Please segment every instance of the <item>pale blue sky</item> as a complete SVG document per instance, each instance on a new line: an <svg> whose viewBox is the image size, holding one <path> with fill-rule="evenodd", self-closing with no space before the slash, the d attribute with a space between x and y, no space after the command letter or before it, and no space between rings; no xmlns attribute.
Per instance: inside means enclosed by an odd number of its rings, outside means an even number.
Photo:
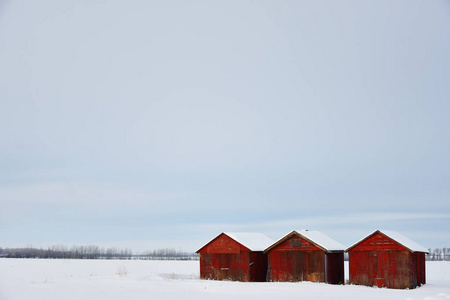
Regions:
<svg viewBox="0 0 450 300"><path fill-rule="evenodd" d="M194 251L222 231L258 231L276 239L295 229L318 229L347 246L376 229L397 230L425 247L449 247L450 231L450 3L446 1L125 1L3 0L0 4L0 247L63 244L92 244L131 247L137 251L169 246Z"/></svg>

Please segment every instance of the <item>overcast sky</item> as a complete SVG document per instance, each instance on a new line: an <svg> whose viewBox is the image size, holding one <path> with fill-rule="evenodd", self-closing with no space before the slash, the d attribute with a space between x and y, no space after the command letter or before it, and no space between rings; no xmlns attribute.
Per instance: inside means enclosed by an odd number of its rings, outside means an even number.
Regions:
<svg viewBox="0 0 450 300"><path fill-rule="evenodd" d="M348 247L375 229L396 230L427 248L450 247L450 2L434 0L313 1L180 1L4 0L0 2L0 247L88 244L128 247L136 251L165 247L194 251L223 231L261 232L276 240L294 229L320 230Z"/></svg>

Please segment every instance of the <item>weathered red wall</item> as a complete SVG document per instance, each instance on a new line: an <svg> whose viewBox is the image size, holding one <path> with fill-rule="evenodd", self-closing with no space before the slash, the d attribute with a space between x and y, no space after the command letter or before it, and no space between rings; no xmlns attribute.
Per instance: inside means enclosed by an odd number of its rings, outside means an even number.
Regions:
<svg viewBox="0 0 450 300"><path fill-rule="evenodd" d="M267 269L267 257L262 251L258 252L253 252L224 234L222 234L198 251L200 255L200 277L204 279L226 280L247 281L265 281Z"/></svg>
<svg viewBox="0 0 450 300"><path fill-rule="evenodd" d="M425 282L425 256L420 253L413 253L401 245L379 233L375 234L349 250L349 280L351 284L358 284L362 285L383 287L399 289L414 288Z"/></svg>
<svg viewBox="0 0 450 300"><path fill-rule="evenodd" d="M414 254L417 262L417 284L418 286L422 285L426 283L426 279L425 262L425 253L419 252L415 252Z"/></svg>
<svg viewBox="0 0 450 300"><path fill-rule="evenodd" d="M268 281L299 281L328 282L327 277L330 277L332 283L344 283L344 266L343 253L336 253L336 255L331 255L329 260L327 260L327 267L325 256L328 255L325 251L299 236L295 235L268 251Z"/></svg>

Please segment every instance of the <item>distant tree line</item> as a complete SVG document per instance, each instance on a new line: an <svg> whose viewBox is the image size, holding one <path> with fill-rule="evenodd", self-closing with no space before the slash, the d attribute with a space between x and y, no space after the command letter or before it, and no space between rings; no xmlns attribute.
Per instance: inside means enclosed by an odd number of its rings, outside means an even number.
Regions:
<svg viewBox="0 0 450 300"><path fill-rule="evenodd" d="M170 248L147 251L144 254L134 255L130 249L108 248L101 248L95 245L77 246L68 247L63 245L54 245L46 249L29 247L19 248L0 248L0 258L31 258L54 259L137 259L160 260L198 260L198 254L180 251Z"/></svg>
<svg viewBox="0 0 450 300"><path fill-rule="evenodd" d="M29 247L19 248L8 248L4 249L0 248L0 257L15 258L43 258L66 259L98 259L100 258L131 259L133 254L131 250L127 249L108 248L106 249L93 245L77 246L68 247L63 245L54 245L46 249Z"/></svg>
<svg viewBox="0 0 450 300"><path fill-rule="evenodd" d="M166 248L162 249L159 249L151 251L147 251L145 252L141 255L137 255L136 258L142 259L155 260L198 260L199 258L198 254L189 252L185 252L180 250L176 250L172 248Z"/></svg>
<svg viewBox="0 0 450 300"><path fill-rule="evenodd" d="M450 261L450 248L437 248L433 250L431 248L427 250L429 250L429 254L426 256L426 260L431 261Z"/></svg>
<svg viewBox="0 0 450 300"><path fill-rule="evenodd" d="M34 248L30 246L22 248L0 248L0 258L33 258L56 259L130 259L153 260L199 260L198 254L174 249L175 248L165 248L146 251L141 254L134 254L130 249L108 248L101 248L95 245L75 246L69 247L62 245L54 245L46 249L40 248ZM429 254L425 256L427 261L450 261L450 248L443 248L429 249ZM348 253L344 253L344 259L348 262Z"/></svg>

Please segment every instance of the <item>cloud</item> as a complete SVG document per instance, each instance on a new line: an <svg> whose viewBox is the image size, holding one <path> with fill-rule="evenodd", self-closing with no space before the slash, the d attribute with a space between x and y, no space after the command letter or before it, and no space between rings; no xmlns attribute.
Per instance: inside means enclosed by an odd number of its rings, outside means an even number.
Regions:
<svg viewBox="0 0 450 300"><path fill-rule="evenodd" d="M370 213L368 214L358 214L331 216L319 216L304 218L285 220L277 220L265 222L239 223L205 223L189 224L185 226L188 230L201 232L212 235L226 231L257 232L264 233L276 239L293 230L299 230L306 229L322 231L339 240L349 243L377 229L382 229L397 230L408 233L413 237L417 236L425 239L424 232L416 232L417 226L404 229L402 225L406 222L413 221L418 225L424 222L434 224L441 222L448 223L450 220L450 214L446 213ZM433 237L443 236L442 228L437 228Z"/></svg>
<svg viewBox="0 0 450 300"><path fill-rule="evenodd" d="M93 184L67 183L44 183L40 184L33 184L17 186L0 187L0 197L6 202L24 203L45 204L70 204L85 205L126 204L130 206L138 205L144 203L157 203L169 200L176 199L181 194L165 192L151 192L137 189L123 188L117 186Z"/></svg>
<svg viewBox="0 0 450 300"><path fill-rule="evenodd" d="M196 232L198 245L211 239L221 232L231 231L242 232L259 232L267 235L275 240L294 230L308 229L313 230L318 230L323 232L344 245L349 246L377 229L382 229L398 231L426 247L443 247L442 241L448 238L449 234L445 229L450 221L450 214L446 213L372 213L368 214L355 214L332 216L319 216L307 218L284 220L277 220L265 222L239 223L195 223L184 225L185 230L189 232ZM430 225L434 229L422 230L424 224Z"/></svg>
<svg viewBox="0 0 450 300"><path fill-rule="evenodd" d="M59 222L63 224L70 222L80 223L86 220L93 224L97 224L101 218L112 224L118 220L133 222L133 220L154 217L161 217L172 212L174 206L183 207L184 197L181 193L161 191L155 192L142 189L134 189L115 186L73 183L46 183L42 184L35 184L4 187L0 187L0 214L2 221L10 225L18 222L33 221L42 225L48 222Z"/></svg>
<svg viewBox="0 0 450 300"><path fill-rule="evenodd" d="M405 12L405 0L385 10L385 3L339 3L267 2L223 3L204 2L200 7L176 0L177 5L139 0L133 5L125 5L120 1L63 1L45 0L40 2L10 1L2 13L0 33L0 85L0 211L2 230L19 239L18 225L26 233L37 224L50 236L53 228L64 226L82 236L93 226L104 226L103 238L111 223L147 235L149 221L161 227L168 224L191 224L187 227L206 234L224 230L258 230L277 236L294 228L307 228L350 233L384 225L402 229L447 226L449 201L449 162L448 39L449 19L441 3L413 5ZM67 233L54 233L66 239Z"/></svg>
<svg viewBox="0 0 450 300"><path fill-rule="evenodd" d="M359 214L332 216L319 216L304 218L285 220L278 220L266 222L260 222L233 224L222 223L196 224L189 225L190 228L195 229L206 229L204 228L222 230L238 230L249 231L255 229L272 229L279 228L306 229L314 230L314 228L321 227L349 226L356 225L368 224L376 222L389 221L415 220L422 219L443 219L450 218L450 214L440 213L371 213L367 214Z"/></svg>
<svg viewBox="0 0 450 300"><path fill-rule="evenodd" d="M248 101L243 101L214 90L198 88L176 90L166 95L160 100L151 102L145 111L140 113L128 135L128 142L131 151L137 154L142 161L171 169L183 169L187 167L224 167L230 164L246 165L261 161L268 153L271 147L270 130L256 107L251 107Z"/></svg>

